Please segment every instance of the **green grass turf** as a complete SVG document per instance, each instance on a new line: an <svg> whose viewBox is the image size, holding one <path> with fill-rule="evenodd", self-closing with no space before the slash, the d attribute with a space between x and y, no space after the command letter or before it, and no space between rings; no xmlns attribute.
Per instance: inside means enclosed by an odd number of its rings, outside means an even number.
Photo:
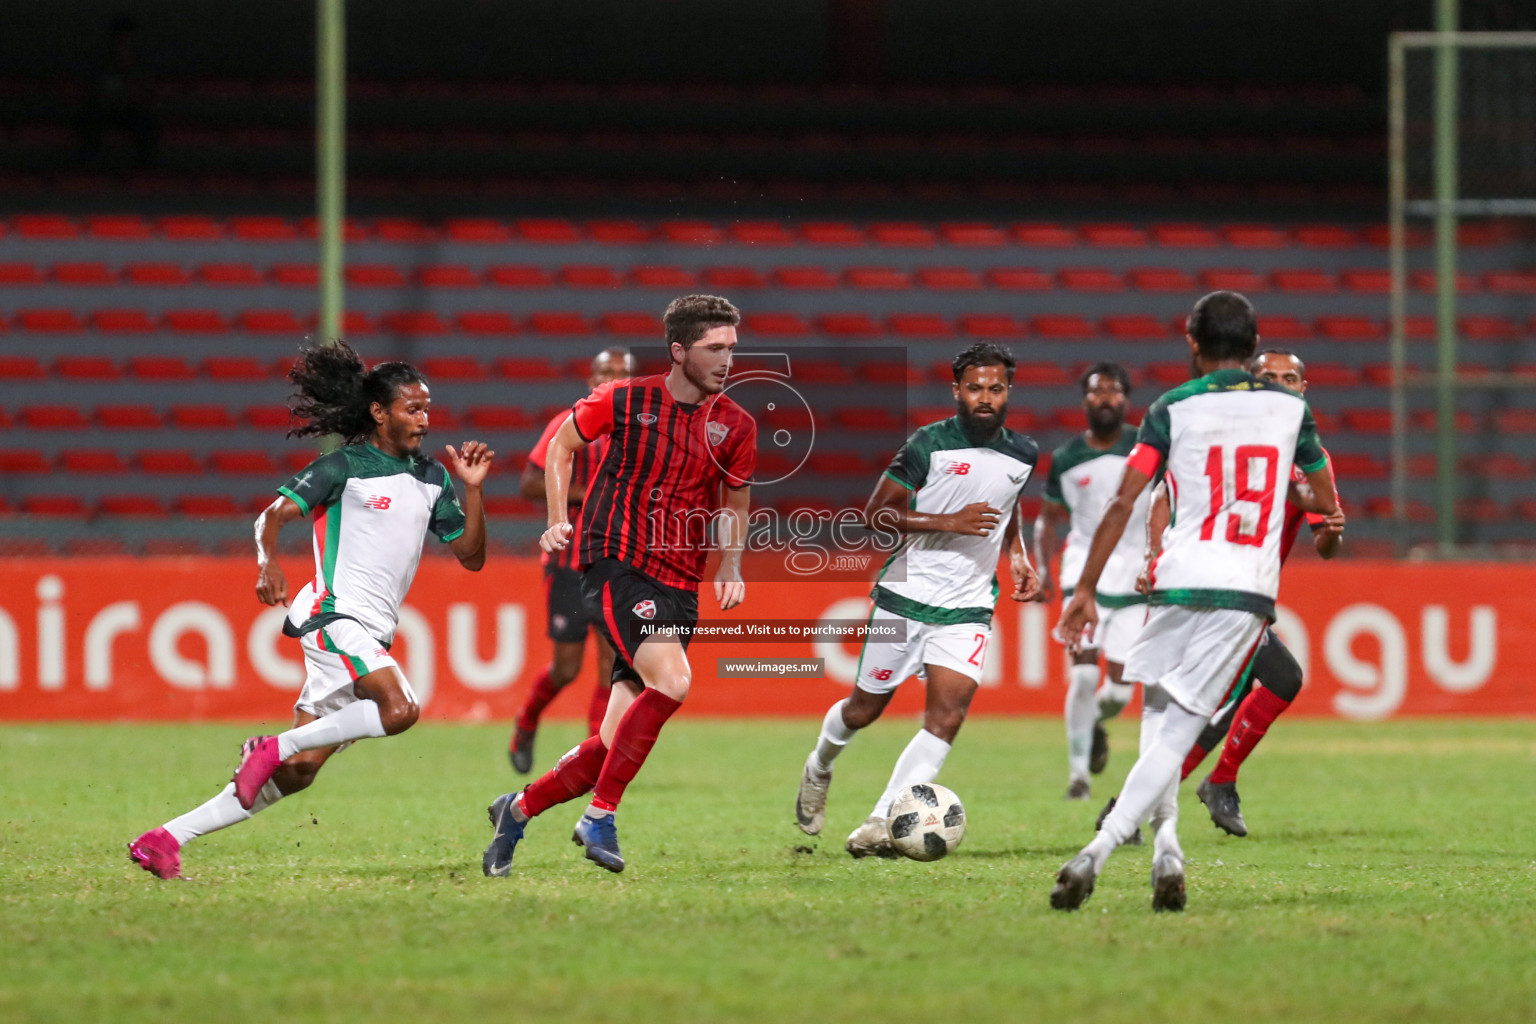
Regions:
<svg viewBox="0 0 1536 1024"><path fill-rule="evenodd" d="M582 860L568 833L580 805L558 808L532 825L508 880L481 877L487 801L512 785L501 727L429 725L396 739L367 742L335 759L311 791L185 849L186 882L158 882L125 860L125 841L209 796L222 785L246 730L236 726L8 726L0 729L0 1020L290 1022L329 1019L572 1021L1323 1021L1532 1020L1536 1010L1536 826L1530 814L1536 722L1408 722L1371 726L1285 720L1245 770L1242 790L1253 836L1242 841L1216 833L1188 785L1182 800L1191 903L1183 916L1150 913L1147 848L1118 851L1083 912L1067 916L1046 906L1054 870L1089 837L1094 814L1129 767L1135 723L1113 725L1114 756L1091 804L1066 804L1061 727L1051 720L977 720L968 725L941 778L967 802L970 831L957 854L934 864L849 859L841 840L867 813L914 722L884 721L858 738L838 764L825 837L809 841L792 826L792 796L816 723L680 721L670 726L620 815L628 870L615 877ZM539 740L544 765L575 739L573 726L554 723Z"/></svg>

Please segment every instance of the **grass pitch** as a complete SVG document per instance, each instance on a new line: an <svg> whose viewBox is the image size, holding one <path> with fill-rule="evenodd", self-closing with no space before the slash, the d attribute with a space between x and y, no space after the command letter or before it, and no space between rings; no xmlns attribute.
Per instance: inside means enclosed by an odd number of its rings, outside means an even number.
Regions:
<svg viewBox="0 0 1536 1024"><path fill-rule="evenodd" d="M1054 872L1089 836L1094 815L1130 766L1135 723L1115 723L1113 759L1090 804L1065 804L1064 741L1057 721L979 719L968 724L940 779L966 801L970 829L958 853L934 864L849 859L841 841L867 814L914 722L885 721L860 736L838 763L825 836L809 841L792 824L793 793L816 723L691 721L674 721L627 798L619 826L629 869L616 877L583 860L568 838L579 804L555 809L532 825L508 880L483 879L478 860L490 833L484 806L515 783L505 762L503 727L425 725L399 738L364 743L333 760L311 791L184 849L185 882L159 882L126 861L125 842L220 789L248 730L237 726L9 726L1 728L0 1021L294 1021L340 1019L571 1021L1257 1021L1492 1021L1536 1019L1536 822L1530 814L1536 722L1280 723L1244 771L1242 789L1252 836L1241 841L1216 832L1188 785L1181 800L1191 899L1185 915L1151 914L1148 848L1118 851L1082 913L1060 915L1046 906ZM576 740L574 727L552 722L539 740L541 767Z"/></svg>

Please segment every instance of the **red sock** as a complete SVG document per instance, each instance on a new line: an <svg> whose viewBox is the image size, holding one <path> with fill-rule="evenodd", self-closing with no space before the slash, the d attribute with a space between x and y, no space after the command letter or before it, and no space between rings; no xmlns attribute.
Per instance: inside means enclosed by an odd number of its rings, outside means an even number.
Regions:
<svg viewBox="0 0 1536 1024"><path fill-rule="evenodd" d="M617 809L627 785L632 781L653 747L665 722L681 707L682 703L648 687L633 702L619 723L609 755L605 760L594 790L593 807L611 812Z"/></svg>
<svg viewBox="0 0 1536 1024"><path fill-rule="evenodd" d="M1191 749L1184 762L1180 777L1181 781L1188 778L1200 765L1208 755L1210 751L1201 747L1197 742Z"/></svg>
<svg viewBox="0 0 1536 1024"><path fill-rule="evenodd" d="M1290 702L1280 698L1268 689L1256 686L1238 708L1233 726L1216 767L1211 774L1211 781L1216 784L1235 783L1240 766L1262 739L1275 719L1290 706Z"/></svg>
<svg viewBox="0 0 1536 1024"><path fill-rule="evenodd" d="M606 714L612 690L611 682L604 680L599 680L592 693L587 714L589 730L588 734L594 736L598 734Z"/></svg>
<svg viewBox="0 0 1536 1024"><path fill-rule="evenodd" d="M603 765L607 752L599 737L592 736L563 756L551 770L529 785L518 797L519 807L531 818L556 805L577 798L591 790Z"/></svg>
<svg viewBox="0 0 1536 1024"><path fill-rule="evenodd" d="M516 720L517 729L527 732L536 732L542 713L560 691L560 687L551 684L549 668L545 667L536 677L531 691Z"/></svg>

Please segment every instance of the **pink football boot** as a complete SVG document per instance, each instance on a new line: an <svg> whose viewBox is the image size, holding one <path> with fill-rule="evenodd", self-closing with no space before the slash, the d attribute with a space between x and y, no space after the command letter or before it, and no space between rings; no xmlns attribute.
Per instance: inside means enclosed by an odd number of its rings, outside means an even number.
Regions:
<svg viewBox="0 0 1536 1024"><path fill-rule="evenodd" d="M235 788L235 794L242 808L250 810L259 791L271 778L281 763L278 740L275 736L249 737L242 746L242 759L232 778Z"/></svg>
<svg viewBox="0 0 1536 1024"><path fill-rule="evenodd" d="M162 826L145 833L129 844L130 859L157 877L166 880L180 878L180 843Z"/></svg>

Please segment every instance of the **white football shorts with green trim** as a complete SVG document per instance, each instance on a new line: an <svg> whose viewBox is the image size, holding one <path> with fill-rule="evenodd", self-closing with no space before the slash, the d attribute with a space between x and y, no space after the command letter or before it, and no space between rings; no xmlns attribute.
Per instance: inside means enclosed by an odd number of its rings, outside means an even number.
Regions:
<svg viewBox="0 0 1536 1024"><path fill-rule="evenodd" d="M300 640L306 663L306 681L295 707L320 718L360 699L353 689L354 681L383 668L398 668L398 664L385 647L352 619L338 619L303 635Z"/></svg>
<svg viewBox="0 0 1536 1024"><path fill-rule="evenodd" d="M947 668L980 682L992 631L989 623L928 624L909 619L875 606L870 621L872 627L885 623L905 624L905 638L894 642L866 641L861 654L856 685L867 692L881 694L892 692L909 677L915 676L926 681L925 664Z"/></svg>

